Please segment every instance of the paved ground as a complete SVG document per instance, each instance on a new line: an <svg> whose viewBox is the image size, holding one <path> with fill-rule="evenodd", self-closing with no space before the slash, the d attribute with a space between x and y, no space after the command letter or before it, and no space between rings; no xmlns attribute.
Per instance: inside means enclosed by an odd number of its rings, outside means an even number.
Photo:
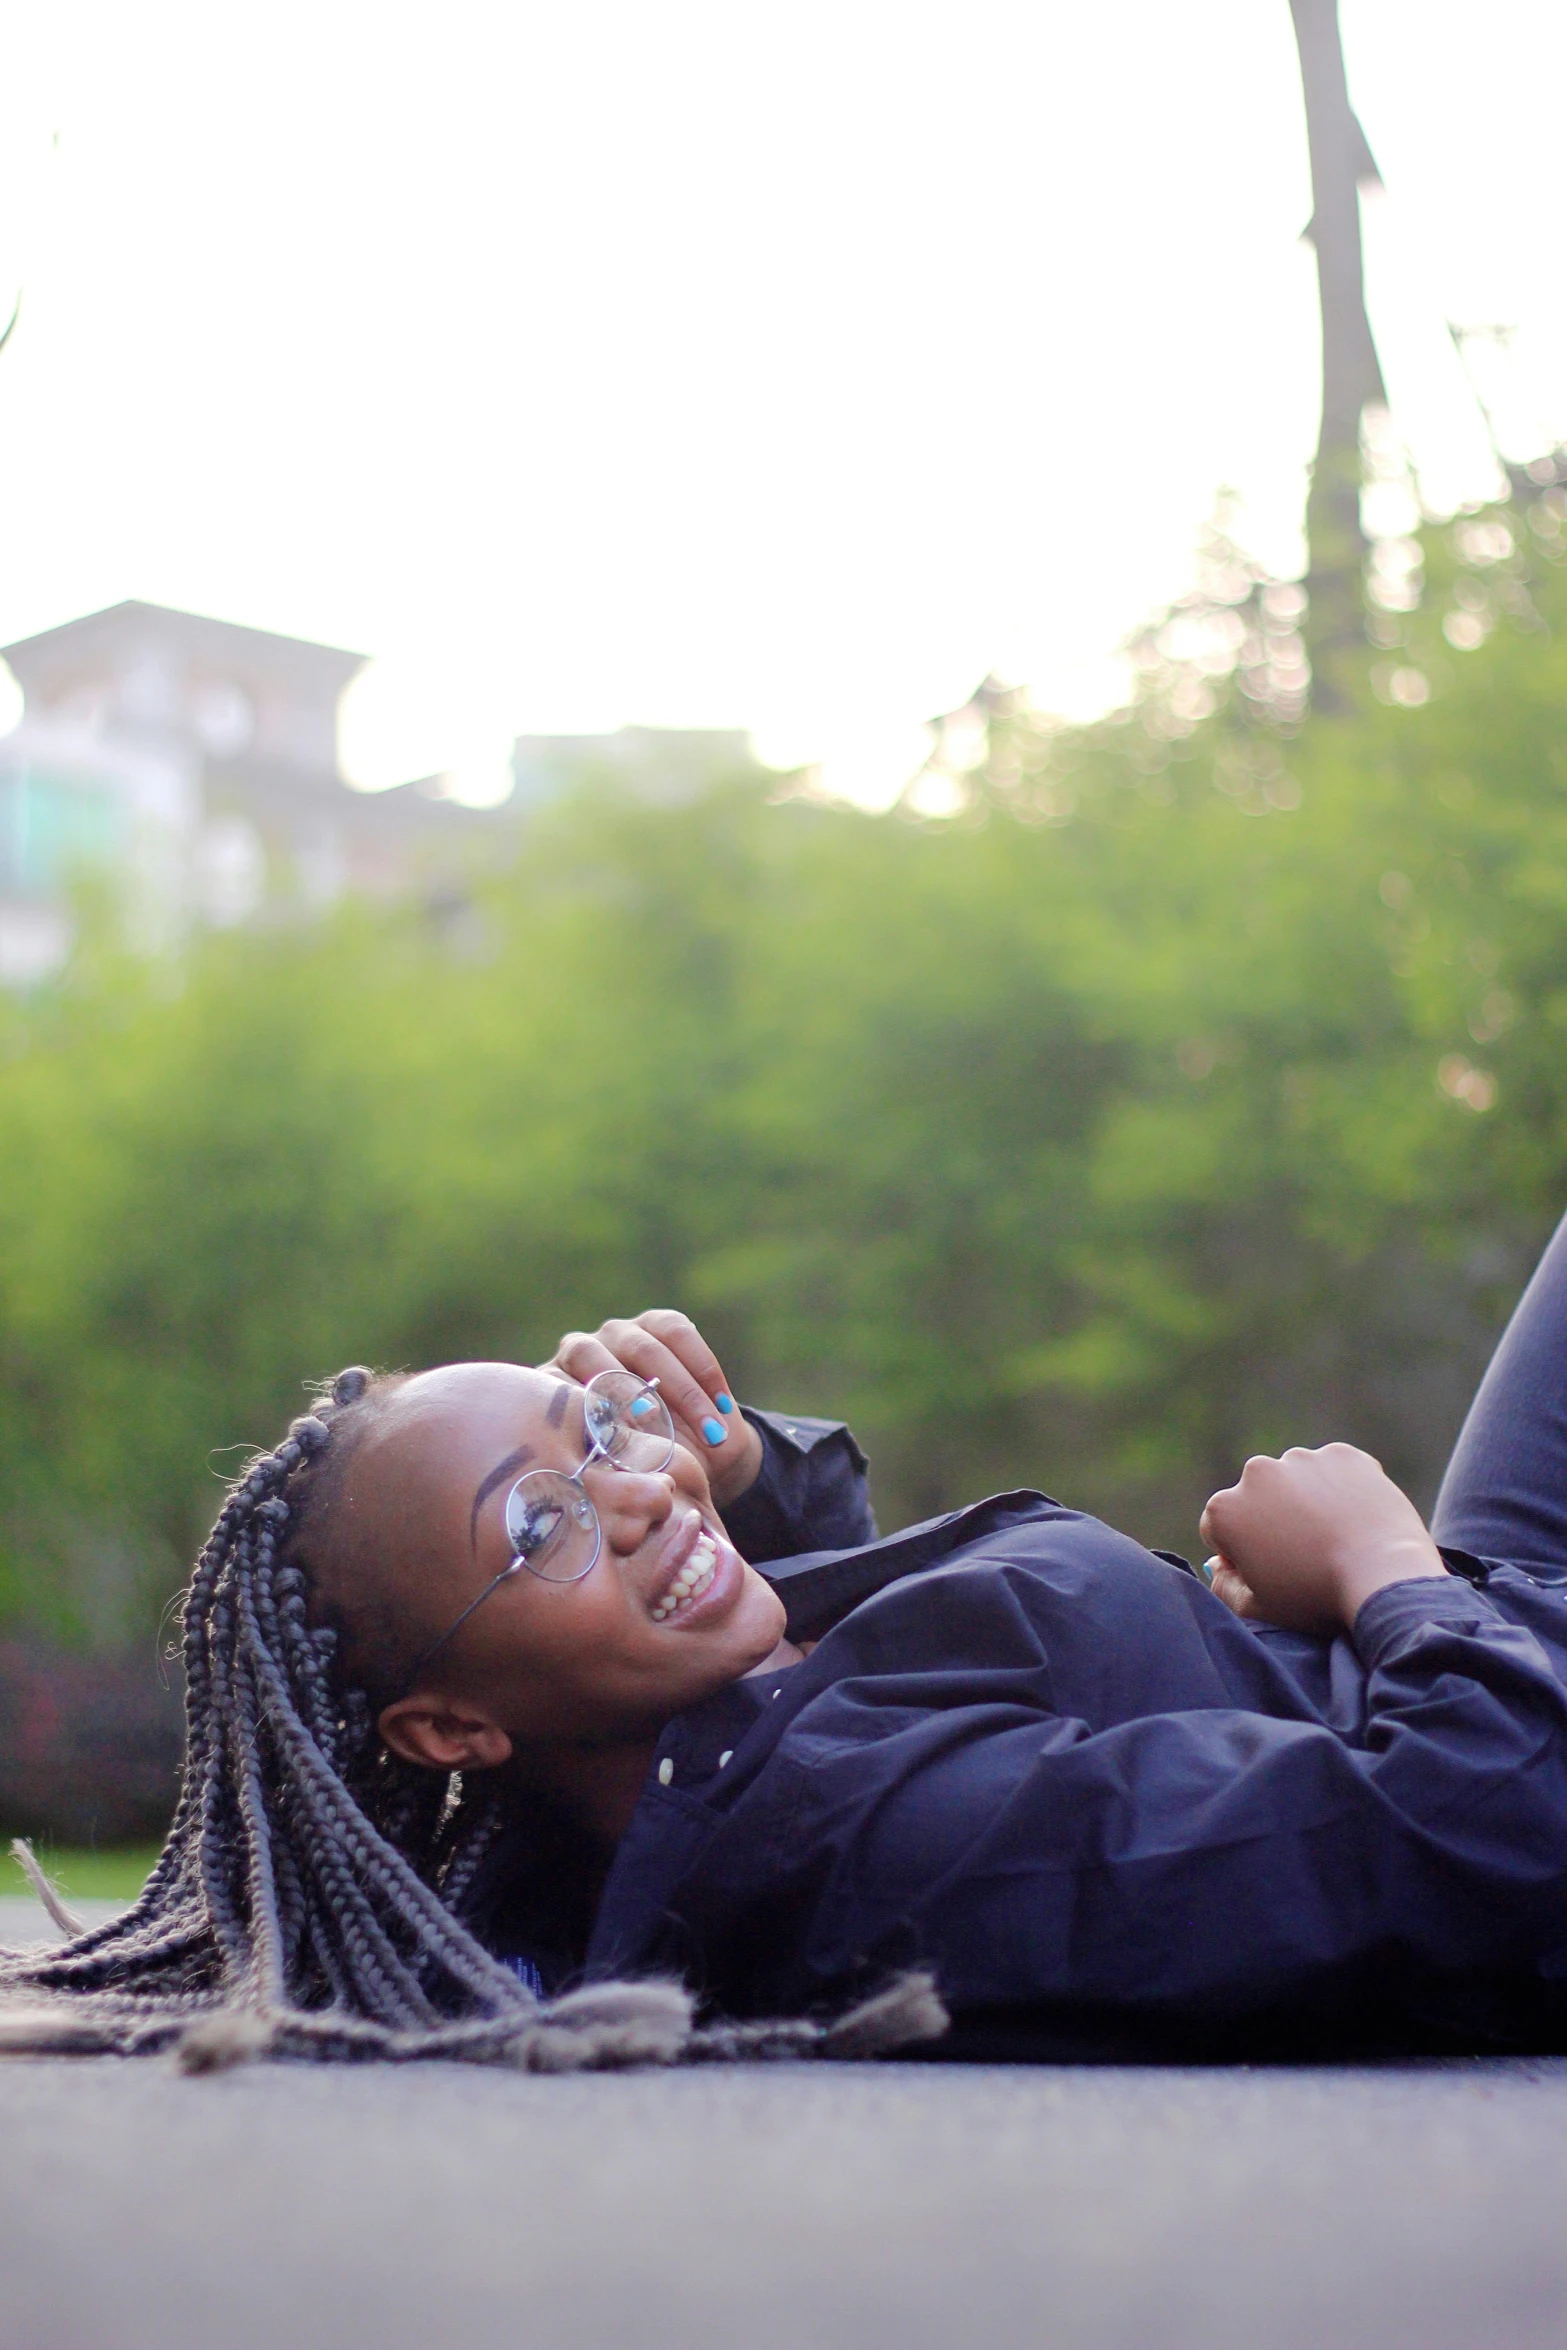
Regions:
<svg viewBox="0 0 1567 2350"><path fill-rule="evenodd" d="M0 1896L0 1947L8 1947L57 1937L57 1933L40 1904L30 1897ZM85 1927L108 1921L124 1907L123 1903L101 1900L72 1900L67 1896L74 1913Z"/></svg>
<svg viewBox="0 0 1567 2350"><path fill-rule="evenodd" d="M8 2350L535 2350L1302 2350L1558 2350L1567 2336L1567 2061L1279 2072L807 2066L547 2080L444 2067L413 2071L259 2068L188 2081L155 2062L25 2060L0 2063L0 2336Z"/></svg>

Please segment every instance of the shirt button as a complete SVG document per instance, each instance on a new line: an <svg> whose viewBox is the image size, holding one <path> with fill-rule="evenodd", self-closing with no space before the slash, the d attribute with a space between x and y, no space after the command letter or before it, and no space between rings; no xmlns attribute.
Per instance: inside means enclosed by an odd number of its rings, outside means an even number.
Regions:
<svg viewBox="0 0 1567 2350"><path fill-rule="evenodd" d="M661 1785L667 1786L672 1782L674 1774L674 1765L672 1757L666 1756L659 1763L657 1776Z"/></svg>
<svg viewBox="0 0 1567 2350"><path fill-rule="evenodd" d="M721 1753L718 1758L718 1769L724 1769L732 1758L733 1750L729 1749Z"/></svg>

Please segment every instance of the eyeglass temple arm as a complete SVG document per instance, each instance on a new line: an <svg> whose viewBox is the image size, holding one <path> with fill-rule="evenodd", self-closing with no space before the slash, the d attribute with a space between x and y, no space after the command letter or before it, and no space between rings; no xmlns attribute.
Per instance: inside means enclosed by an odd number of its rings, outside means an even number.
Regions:
<svg viewBox="0 0 1567 2350"><path fill-rule="evenodd" d="M500 1585L520 1571L524 1563L520 1553L484 1587L437 1640L417 1657L404 1680L399 1696L406 1696L412 1689L419 1675L434 1657L444 1649L471 1616Z"/></svg>

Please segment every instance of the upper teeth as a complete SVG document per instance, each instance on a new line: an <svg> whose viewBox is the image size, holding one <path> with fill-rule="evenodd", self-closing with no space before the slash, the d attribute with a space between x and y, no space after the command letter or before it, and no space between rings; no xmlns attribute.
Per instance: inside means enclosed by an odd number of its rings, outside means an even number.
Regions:
<svg viewBox="0 0 1567 2350"><path fill-rule="evenodd" d="M712 1537L705 1532L699 1538L683 1568L651 1611L654 1621L661 1621L705 1590L711 1581L718 1562L717 1547Z"/></svg>

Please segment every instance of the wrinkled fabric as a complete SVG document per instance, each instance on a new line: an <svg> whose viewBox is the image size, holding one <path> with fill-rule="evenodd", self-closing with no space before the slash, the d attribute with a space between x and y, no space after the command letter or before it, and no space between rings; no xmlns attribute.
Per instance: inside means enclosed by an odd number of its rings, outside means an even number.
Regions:
<svg viewBox="0 0 1567 2350"><path fill-rule="evenodd" d="M588 1956L592 1971L675 1970L733 2014L790 2013L841 1998L901 1966L928 1963L955 2010L1046 2010L1208 2027L1292 2014L1328 2019L1462 2007L1466 2027L1505 2030L1523 1998L1536 2033L1542 1985L1567 1939L1567 1591L1503 1566L1393 1587L1365 1603L1350 1635L1327 1643L1241 1623L1193 1576L1092 1519L1020 1493L855 1552L782 1563L769 1571L803 1637L834 1587L874 1580L803 1664L739 1683L673 1721L601 1899Z"/></svg>
<svg viewBox="0 0 1567 2350"><path fill-rule="evenodd" d="M723 1513L726 1530L742 1557L756 1566L823 1548L845 1549L876 1542L878 1531L868 1494L866 1457L845 1423L773 1413L742 1406L743 1415L762 1437L763 1459L753 1486Z"/></svg>
<svg viewBox="0 0 1567 2350"><path fill-rule="evenodd" d="M1556 1574L1567 1573L1567 1221L1564 1217L1527 1286L1492 1357L1455 1444L1433 1512L1432 1530L1438 1542Z"/></svg>

